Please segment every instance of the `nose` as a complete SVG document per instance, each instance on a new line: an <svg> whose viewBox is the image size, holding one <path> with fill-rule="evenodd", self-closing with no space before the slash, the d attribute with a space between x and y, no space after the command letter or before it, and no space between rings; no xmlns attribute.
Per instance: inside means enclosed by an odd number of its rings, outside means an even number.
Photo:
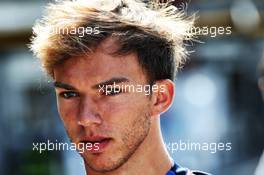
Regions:
<svg viewBox="0 0 264 175"><path fill-rule="evenodd" d="M79 111L79 115L78 124L84 127L88 127L92 125L97 125L101 124L102 120L98 112L98 108L96 102L93 100L89 98L82 98L80 101Z"/></svg>

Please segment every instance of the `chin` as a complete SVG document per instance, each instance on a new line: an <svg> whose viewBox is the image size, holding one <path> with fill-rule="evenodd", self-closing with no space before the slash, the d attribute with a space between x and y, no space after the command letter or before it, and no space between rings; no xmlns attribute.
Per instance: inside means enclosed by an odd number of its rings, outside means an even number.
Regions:
<svg viewBox="0 0 264 175"><path fill-rule="evenodd" d="M105 156L104 153L100 153L102 154L94 155L90 155L87 157L83 156L84 161L87 167L88 168L94 171L99 172L108 172L113 171L117 169L122 166L125 162L124 159L116 159L112 156Z"/></svg>

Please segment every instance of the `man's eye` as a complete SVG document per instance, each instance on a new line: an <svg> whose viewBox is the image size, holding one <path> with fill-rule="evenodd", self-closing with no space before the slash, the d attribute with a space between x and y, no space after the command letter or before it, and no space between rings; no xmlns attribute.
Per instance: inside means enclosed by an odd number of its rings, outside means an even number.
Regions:
<svg viewBox="0 0 264 175"><path fill-rule="evenodd" d="M69 91L65 92L62 92L58 95L61 97L67 99L74 97L77 97L79 95L75 92Z"/></svg>

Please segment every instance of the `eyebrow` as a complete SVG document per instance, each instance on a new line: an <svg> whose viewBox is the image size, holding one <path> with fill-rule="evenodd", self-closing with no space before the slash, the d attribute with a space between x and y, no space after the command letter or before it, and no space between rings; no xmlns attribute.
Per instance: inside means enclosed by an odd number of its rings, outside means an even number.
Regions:
<svg viewBox="0 0 264 175"><path fill-rule="evenodd" d="M98 88L103 87L107 85L113 85L114 83L119 84L117 83L129 82L129 79L124 77L114 77L110 79L97 84L92 87L94 89L100 89ZM60 88L68 90L77 90L76 88L68 84L61 82L57 81L56 80L53 84L55 88Z"/></svg>
<svg viewBox="0 0 264 175"><path fill-rule="evenodd" d="M92 87L96 89L97 89L101 87L103 87L107 85L113 85L114 83L116 84L125 82L129 82L129 79L124 77L114 77L110 79L97 84Z"/></svg>
<svg viewBox="0 0 264 175"><path fill-rule="evenodd" d="M68 84L56 81L53 83L55 88L60 88L68 90L76 90L76 88Z"/></svg>

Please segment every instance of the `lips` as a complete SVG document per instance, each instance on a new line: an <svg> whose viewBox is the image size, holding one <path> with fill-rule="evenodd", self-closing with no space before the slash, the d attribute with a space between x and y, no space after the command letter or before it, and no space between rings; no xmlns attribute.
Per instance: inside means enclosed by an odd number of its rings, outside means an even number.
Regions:
<svg viewBox="0 0 264 175"><path fill-rule="evenodd" d="M100 136L95 136L91 137L83 137L80 142L83 143L85 143L86 147L86 151L90 152L91 153L100 153L104 151L107 146L108 146L112 139L108 137Z"/></svg>

